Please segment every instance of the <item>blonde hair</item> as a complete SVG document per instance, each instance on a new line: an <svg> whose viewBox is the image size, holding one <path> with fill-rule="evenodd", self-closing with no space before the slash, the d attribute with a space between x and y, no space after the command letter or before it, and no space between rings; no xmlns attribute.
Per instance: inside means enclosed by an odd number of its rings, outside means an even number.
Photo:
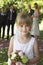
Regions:
<svg viewBox="0 0 43 65"><path fill-rule="evenodd" d="M16 19L16 23L17 25L21 25L22 23L22 25L27 24L29 26L31 26L32 22L32 21L31 17L27 14L25 13L21 13L23 14L18 15Z"/></svg>

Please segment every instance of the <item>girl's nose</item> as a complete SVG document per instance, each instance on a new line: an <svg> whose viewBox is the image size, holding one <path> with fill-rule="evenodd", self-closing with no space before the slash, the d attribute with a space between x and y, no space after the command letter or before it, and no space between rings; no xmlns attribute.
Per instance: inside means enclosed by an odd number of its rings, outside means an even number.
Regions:
<svg viewBox="0 0 43 65"><path fill-rule="evenodd" d="M23 30L26 30L26 27L24 25Z"/></svg>

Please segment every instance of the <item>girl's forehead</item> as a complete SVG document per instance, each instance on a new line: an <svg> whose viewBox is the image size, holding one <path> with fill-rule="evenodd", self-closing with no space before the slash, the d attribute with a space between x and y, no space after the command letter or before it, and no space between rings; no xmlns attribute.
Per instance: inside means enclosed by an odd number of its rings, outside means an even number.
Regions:
<svg viewBox="0 0 43 65"><path fill-rule="evenodd" d="M28 25L26 23L22 23L19 25Z"/></svg>
<svg viewBox="0 0 43 65"><path fill-rule="evenodd" d="M24 26L31 26L29 24L25 22L26 23L19 23L20 27L21 25Z"/></svg>
<svg viewBox="0 0 43 65"><path fill-rule="evenodd" d="M29 23L25 21L22 21L18 23L21 25L25 25L29 24Z"/></svg>

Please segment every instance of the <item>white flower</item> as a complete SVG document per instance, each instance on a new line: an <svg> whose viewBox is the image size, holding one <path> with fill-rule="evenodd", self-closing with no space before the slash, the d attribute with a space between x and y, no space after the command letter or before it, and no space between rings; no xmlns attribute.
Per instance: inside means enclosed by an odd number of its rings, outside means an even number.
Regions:
<svg viewBox="0 0 43 65"><path fill-rule="evenodd" d="M11 59L13 59L17 56L16 55L13 51L12 54Z"/></svg>
<svg viewBox="0 0 43 65"><path fill-rule="evenodd" d="M22 56L23 54L24 53L20 51L18 54L20 55L18 56Z"/></svg>

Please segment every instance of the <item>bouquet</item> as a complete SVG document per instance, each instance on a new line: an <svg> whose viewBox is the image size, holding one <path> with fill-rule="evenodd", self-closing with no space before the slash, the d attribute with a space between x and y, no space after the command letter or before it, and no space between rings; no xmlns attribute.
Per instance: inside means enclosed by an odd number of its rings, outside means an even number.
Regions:
<svg viewBox="0 0 43 65"><path fill-rule="evenodd" d="M28 63L28 57L25 55L26 54L21 51L16 51L12 53L10 57L11 61L11 65L26 65L27 61Z"/></svg>

